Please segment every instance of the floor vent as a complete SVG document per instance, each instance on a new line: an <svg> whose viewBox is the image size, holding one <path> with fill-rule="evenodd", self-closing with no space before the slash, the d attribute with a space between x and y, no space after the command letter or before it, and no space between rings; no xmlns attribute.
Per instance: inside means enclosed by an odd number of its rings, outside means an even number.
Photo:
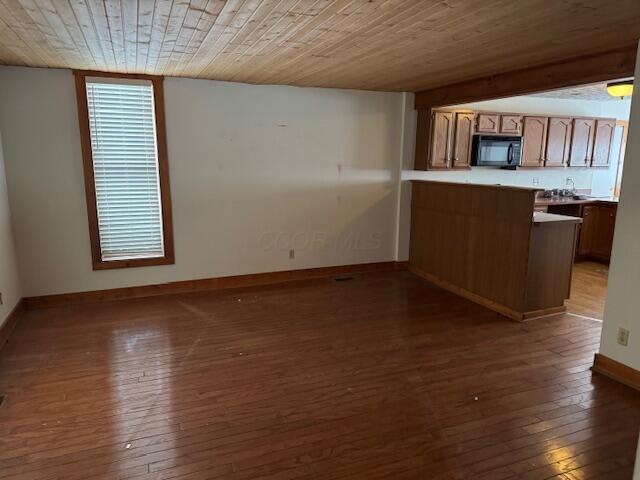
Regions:
<svg viewBox="0 0 640 480"><path fill-rule="evenodd" d="M336 282L344 282L354 280L354 277L350 276L347 276L343 277L335 277L334 280Z"/></svg>

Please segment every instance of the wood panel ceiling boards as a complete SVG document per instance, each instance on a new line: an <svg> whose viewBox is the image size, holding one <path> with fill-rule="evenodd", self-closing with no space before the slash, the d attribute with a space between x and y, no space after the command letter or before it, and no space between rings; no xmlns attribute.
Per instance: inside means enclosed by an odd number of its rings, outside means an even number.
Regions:
<svg viewBox="0 0 640 480"><path fill-rule="evenodd" d="M162 0L0 0L0 64L66 68L204 78L262 84L282 84L379 90L417 91L461 81L636 44L640 34L640 1L618 0L612 9L610 0L574 0L570 2L550 2L539 0L449 0L445 2L432 0L205 0L178 1Z"/></svg>

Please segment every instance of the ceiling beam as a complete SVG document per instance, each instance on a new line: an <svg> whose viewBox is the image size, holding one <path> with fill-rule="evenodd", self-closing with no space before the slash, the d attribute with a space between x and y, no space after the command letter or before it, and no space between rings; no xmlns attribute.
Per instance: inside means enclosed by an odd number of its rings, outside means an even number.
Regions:
<svg viewBox="0 0 640 480"><path fill-rule="evenodd" d="M529 94L544 91L595 83L633 76L635 67L637 44L619 49L540 66L485 77L418 92L415 97L415 109L424 109Z"/></svg>

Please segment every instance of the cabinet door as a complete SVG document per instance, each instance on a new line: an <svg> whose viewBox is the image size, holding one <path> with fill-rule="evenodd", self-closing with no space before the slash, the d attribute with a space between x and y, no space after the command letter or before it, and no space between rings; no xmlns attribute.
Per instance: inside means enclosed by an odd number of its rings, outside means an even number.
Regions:
<svg viewBox="0 0 640 480"><path fill-rule="evenodd" d="M508 115L502 114L500 122L500 133L507 134L520 135L522 131L522 115Z"/></svg>
<svg viewBox="0 0 640 480"><path fill-rule="evenodd" d="M596 119L595 128L595 135L592 158L591 162L591 166L609 166L609 159L616 122L614 119Z"/></svg>
<svg viewBox="0 0 640 480"><path fill-rule="evenodd" d="M429 163L429 167L433 169L446 169L451 167L451 143L453 127L453 112L442 112L434 111L432 114L431 142Z"/></svg>
<svg viewBox="0 0 640 480"><path fill-rule="evenodd" d="M545 148L545 144L547 132L548 117L528 116L523 118L523 140L521 166L534 166L536 167L544 165Z"/></svg>
<svg viewBox="0 0 640 480"><path fill-rule="evenodd" d="M589 166L591 158L593 144L595 119L574 119L569 166Z"/></svg>
<svg viewBox="0 0 640 480"><path fill-rule="evenodd" d="M471 150L475 116L473 113L455 113L455 128L453 148L453 168L469 168L470 164Z"/></svg>
<svg viewBox="0 0 640 480"><path fill-rule="evenodd" d="M572 118L550 117L547 132L547 142L545 160L545 166L563 166L567 164L569 157L571 143L572 125Z"/></svg>
<svg viewBox="0 0 640 480"><path fill-rule="evenodd" d="M597 231L598 213L596 206L584 206L582 215L583 221L581 226L578 250L578 254L586 256L592 254L593 250L594 242Z"/></svg>
<svg viewBox="0 0 640 480"><path fill-rule="evenodd" d="M603 260L609 260L611 255L615 225L616 211L616 207L601 206L597 206L597 215L596 230L593 236L593 241L591 245L591 254L596 257Z"/></svg>
<svg viewBox="0 0 640 480"><path fill-rule="evenodd" d="M477 113L477 120L476 133L491 133L495 134L499 133L499 125L500 115L496 113Z"/></svg>

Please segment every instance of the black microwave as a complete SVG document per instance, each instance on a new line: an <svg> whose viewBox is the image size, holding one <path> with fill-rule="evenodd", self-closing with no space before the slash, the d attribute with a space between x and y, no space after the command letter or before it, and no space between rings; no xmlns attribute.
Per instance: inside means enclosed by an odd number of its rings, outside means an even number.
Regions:
<svg viewBox="0 0 640 480"><path fill-rule="evenodd" d="M522 137L502 136L494 136L476 135L473 137L472 154L472 165L477 166L496 166L508 168L514 168L520 164Z"/></svg>

